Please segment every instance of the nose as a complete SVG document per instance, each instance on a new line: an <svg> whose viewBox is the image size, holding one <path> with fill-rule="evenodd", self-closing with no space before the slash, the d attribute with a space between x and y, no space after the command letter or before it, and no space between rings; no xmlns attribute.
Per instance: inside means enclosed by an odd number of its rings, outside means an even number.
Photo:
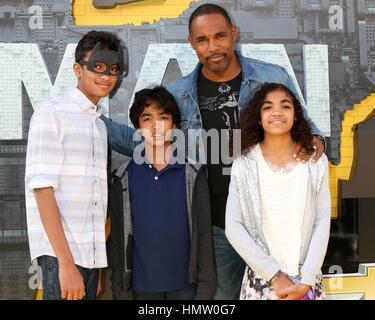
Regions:
<svg viewBox="0 0 375 320"><path fill-rule="evenodd" d="M105 74L101 74L100 78L104 80L107 80L107 82L110 78L110 76Z"/></svg>
<svg viewBox="0 0 375 320"><path fill-rule="evenodd" d="M276 106L278 107L273 108L272 113L273 116L281 116L282 114L282 110L280 106Z"/></svg>
<svg viewBox="0 0 375 320"><path fill-rule="evenodd" d="M215 52L217 49L217 44L215 39L210 39L209 42L208 51L211 52Z"/></svg>
<svg viewBox="0 0 375 320"><path fill-rule="evenodd" d="M156 121L153 121L153 124L152 129L154 133L159 133L163 131L163 127L164 125L163 121L158 120L154 120Z"/></svg>

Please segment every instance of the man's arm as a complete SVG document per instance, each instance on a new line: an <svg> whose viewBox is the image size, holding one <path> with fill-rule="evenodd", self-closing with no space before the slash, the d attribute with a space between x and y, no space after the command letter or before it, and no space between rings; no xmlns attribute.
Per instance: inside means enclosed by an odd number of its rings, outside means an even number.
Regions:
<svg viewBox="0 0 375 320"><path fill-rule="evenodd" d="M131 157L133 156L133 152L135 148L141 141L134 141L133 137L135 132L135 129L125 125L117 123L103 115L100 118L103 120L107 128L109 144L112 149L126 156Z"/></svg>
<svg viewBox="0 0 375 320"><path fill-rule="evenodd" d="M42 223L52 247L56 255L59 266L59 278L61 290L61 297L64 299L73 300L82 299L85 294L85 288L82 276L75 265L62 225L59 211L52 186L51 187L43 188L34 189L34 192L40 215Z"/></svg>

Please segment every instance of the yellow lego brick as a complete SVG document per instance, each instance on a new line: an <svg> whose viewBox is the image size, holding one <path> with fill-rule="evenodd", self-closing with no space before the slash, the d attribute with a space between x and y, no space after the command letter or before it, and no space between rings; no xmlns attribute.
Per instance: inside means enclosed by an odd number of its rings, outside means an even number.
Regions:
<svg viewBox="0 0 375 320"><path fill-rule="evenodd" d="M329 173L330 177L329 178L329 182L330 186L332 186L333 187L338 185L338 184L337 180L338 181L336 177L332 176L331 171Z"/></svg>
<svg viewBox="0 0 375 320"><path fill-rule="evenodd" d="M354 124L354 117L350 116L345 116L344 120L342 122L342 127L352 125Z"/></svg>
<svg viewBox="0 0 375 320"><path fill-rule="evenodd" d="M75 0L74 3L74 5L80 5L78 6L87 5L91 5L92 7L92 0Z"/></svg>
<svg viewBox="0 0 375 320"><path fill-rule="evenodd" d="M119 5L114 8L108 9L97 9L93 6L91 1L80 0L74 2L74 8L78 6L85 6L85 15L80 15L79 11L74 15L75 21L77 25L117 25L128 24L141 25L142 22L153 23L160 20L162 18L176 18L184 12L189 6L192 1L188 0L167 0L163 1L157 0L150 0Z"/></svg>
<svg viewBox="0 0 375 320"><path fill-rule="evenodd" d="M327 276L323 279L323 283L327 294L333 294L356 293L365 293L365 300L371 300L375 299L375 286L373 285L375 277L375 267L372 265L367 265L363 273L355 273L350 275L344 275L338 278L337 276L333 277ZM334 285L330 286L331 283L335 284L339 283L341 285Z"/></svg>
<svg viewBox="0 0 375 320"><path fill-rule="evenodd" d="M358 124L366 120L368 113L364 113L363 115L359 114L358 114L354 117L355 123L356 124Z"/></svg>
<svg viewBox="0 0 375 320"><path fill-rule="evenodd" d="M339 176L339 174L337 170L336 171L337 167L334 168L332 168L329 173L330 174L330 178L333 179L337 179Z"/></svg>
<svg viewBox="0 0 375 320"><path fill-rule="evenodd" d="M334 179L338 182L330 182L329 184L330 190L338 190L339 184L338 186L339 176L338 178L335 174L334 176L332 175L331 179ZM334 193L331 195L335 195ZM331 173L330 174L331 176Z"/></svg>
<svg viewBox="0 0 375 320"><path fill-rule="evenodd" d="M350 170L351 169L347 168L337 167L339 168L335 168L334 172L338 178L343 179L348 179L350 175Z"/></svg>
<svg viewBox="0 0 375 320"><path fill-rule="evenodd" d="M36 289L35 298L33 299L38 300L43 300L43 293L41 289Z"/></svg>
<svg viewBox="0 0 375 320"><path fill-rule="evenodd" d="M86 6L82 5L75 5L73 8L73 16L84 16L86 13Z"/></svg>
<svg viewBox="0 0 375 320"><path fill-rule="evenodd" d="M342 136L341 139L341 145L348 146L352 146L354 142L353 139L353 137Z"/></svg>
<svg viewBox="0 0 375 320"><path fill-rule="evenodd" d="M350 127L348 125L347 130L345 127L344 129L341 133L341 138L349 138L353 139L354 137L354 133L356 133L352 130L353 126L352 124Z"/></svg>
<svg viewBox="0 0 375 320"><path fill-rule="evenodd" d="M353 164L353 157L343 156L341 156L340 159L340 167L347 167L351 168Z"/></svg>
<svg viewBox="0 0 375 320"><path fill-rule="evenodd" d="M86 6L86 15L95 18L93 17L100 16L106 17L113 16L120 16L121 14L121 10L117 7L116 7L112 9L98 9L92 6Z"/></svg>
<svg viewBox="0 0 375 320"><path fill-rule="evenodd" d="M338 184L336 183L330 183L329 186L332 193L332 195L333 195L337 194L338 190Z"/></svg>
<svg viewBox="0 0 375 320"><path fill-rule="evenodd" d="M338 185L330 184L331 199L332 197L336 197L340 196L338 194Z"/></svg>
<svg viewBox="0 0 375 320"><path fill-rule="evenodd" d="M341 156L345 157L352 156L354 154L353 149L353 145L348 147L346 146L341 146L340 149Z"/></svg>

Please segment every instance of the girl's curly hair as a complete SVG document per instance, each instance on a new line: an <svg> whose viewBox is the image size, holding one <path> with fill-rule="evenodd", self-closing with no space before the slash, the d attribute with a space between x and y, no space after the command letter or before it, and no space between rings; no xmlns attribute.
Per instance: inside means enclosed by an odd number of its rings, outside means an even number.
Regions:
<svg viewBox="0 0 375 320"><path fill-rule="evenodd" d="M241 154L245 155L249 152L251 148L264 139L264 131L261 124L259 124L261 117L261 107L268 93L278 90L283 90L292 98L292 102L294 106L294 116L295 120L291 130L291 136L294 142L298 143L301 147L305 149L308 154L312 154L314 150L312 142L313 136L311 132L311 128L304 116L304 112L301 104L292 91L284 85L277 83L263 83L255 93L243 111L240 118L241 140Z"/></svg>

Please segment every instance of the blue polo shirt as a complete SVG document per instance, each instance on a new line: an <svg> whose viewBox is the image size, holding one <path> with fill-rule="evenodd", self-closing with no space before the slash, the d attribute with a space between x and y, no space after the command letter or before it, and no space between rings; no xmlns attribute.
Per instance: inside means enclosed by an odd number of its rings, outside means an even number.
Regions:
<svg viewBox="0 0 375 320"><path fill-rule="evenodd" d="M133 160L128 167L130 197L133 227L134 247L133 256L132 287L134 292L160 292L184 289L189 285L189 271L190 241L186 199L186 187L185 164L177 164L169 165L159 172L150 164L137 165Z"/></svg>

